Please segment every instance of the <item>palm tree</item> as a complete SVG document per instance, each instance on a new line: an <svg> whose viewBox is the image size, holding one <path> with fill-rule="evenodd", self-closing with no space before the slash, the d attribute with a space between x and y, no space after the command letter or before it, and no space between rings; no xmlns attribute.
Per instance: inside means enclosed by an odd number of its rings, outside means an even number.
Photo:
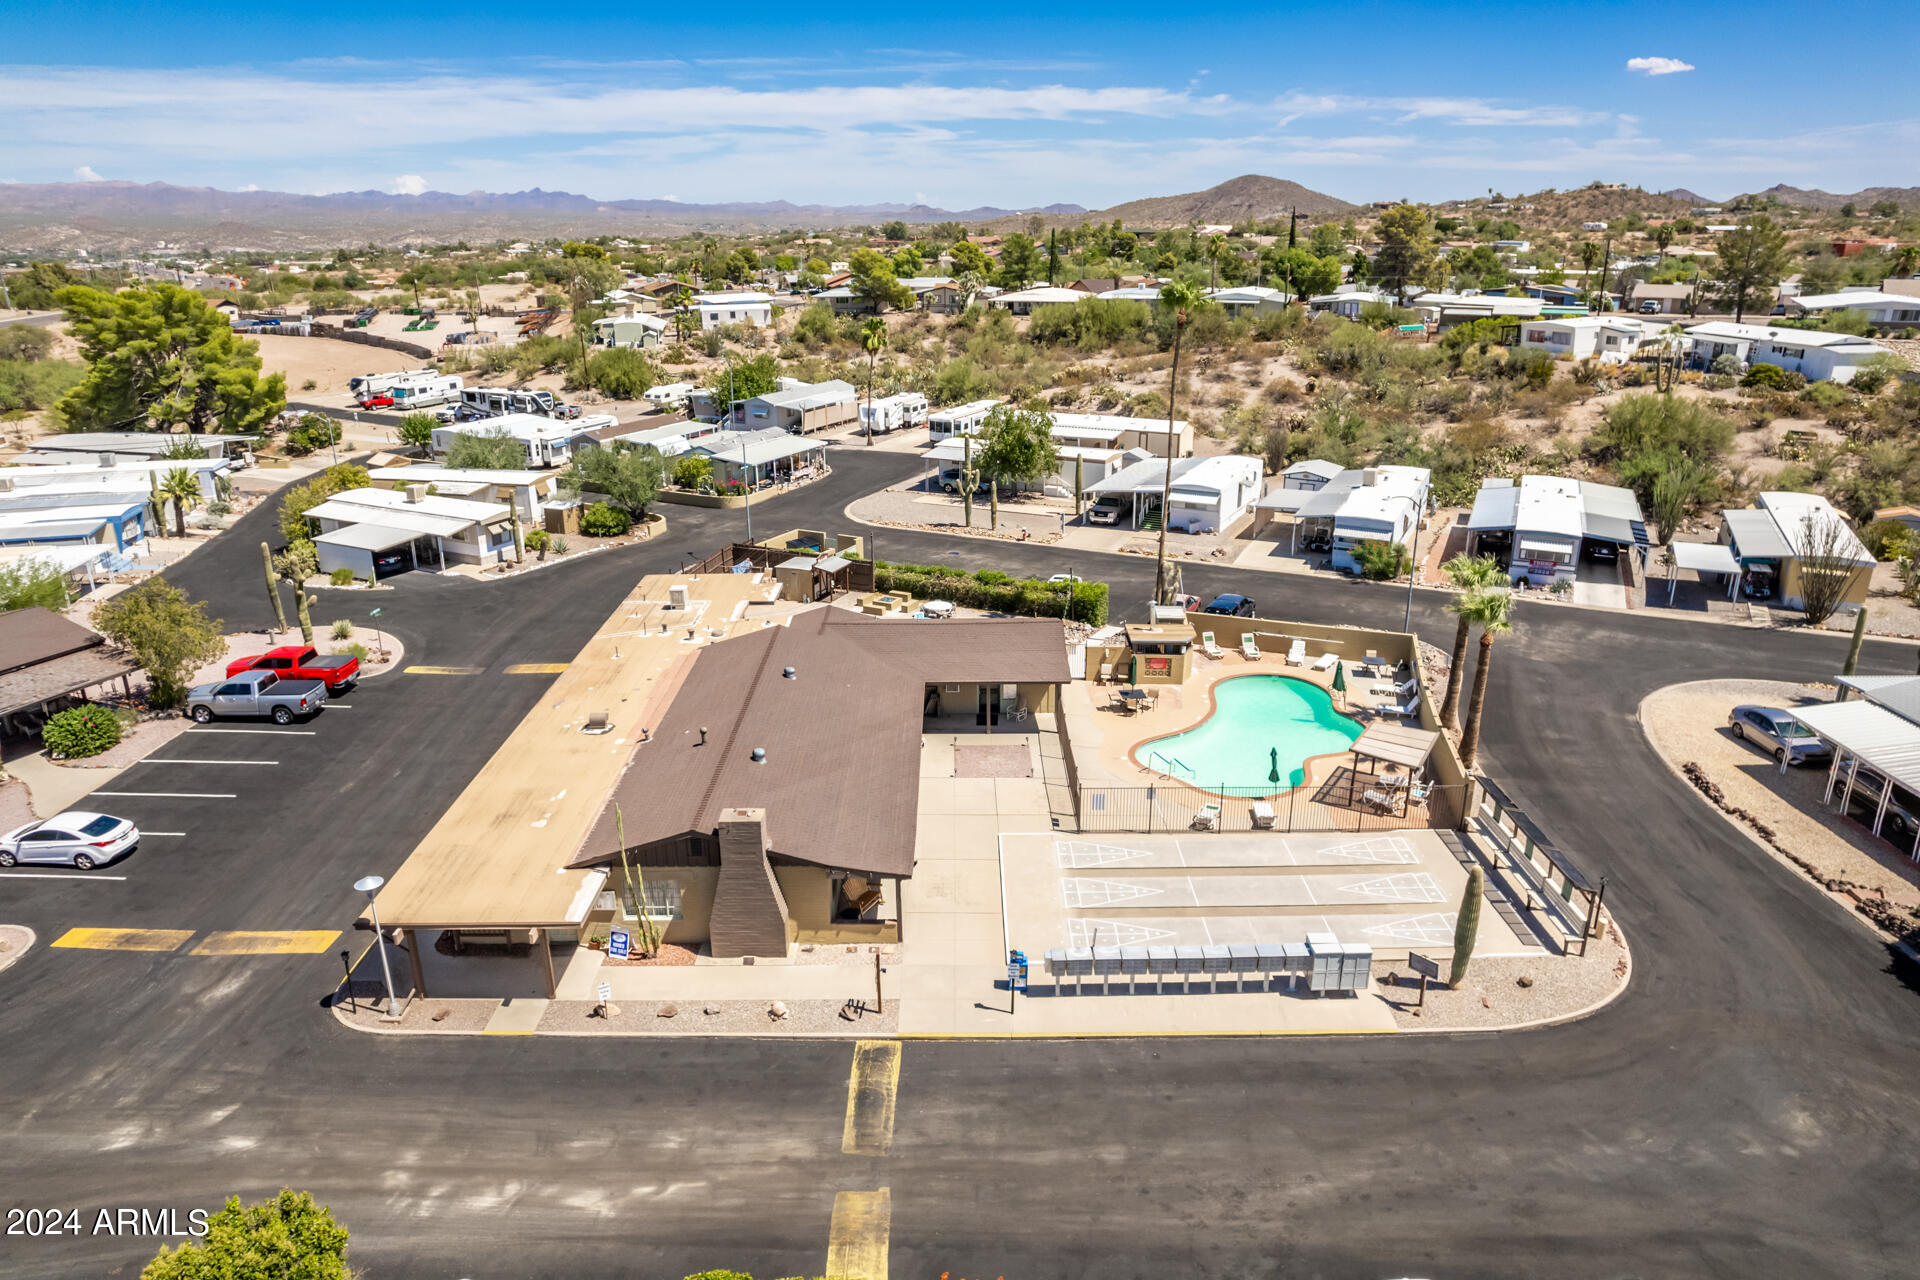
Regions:
<svg viewBox="0 0 1920 1280"><path fill-rule="evenodd" d="M1473 608L1462 618L1481 627L1480 651L1469 712L1460 747L1461 763L1471 771L1476 765L1493 646L1496 636L1511 632L1514 595L1509 591L1483 591L1471 593Z"/></svg>
<svg viewBox="0 0 1920 1280"><path fill-rule="evenodd" d="M865 436L868 447L872 446L872 396L875 362L878 353L886 348L888 343L888 329L884 320L876 316L864 321L861 330L861 343L869 358L869 376L867 388L867 418Z"/></svg>
<svg viewBox="0 0 1920 1280"><path fill-rule="evenodd" d="M1491 556L1474 556L1458 555L1443 563L1442 568L1450 580L1463 593L1445 606L1458 617L1451 665L1442 702L1441 723L1447 729L1459 729L1459 702L1470 634L1470 612L1477 606L1471 598L1500 579L1501 573L1497 561Z"/></svg>
<svg viewBox="0 0 1920 1280"><path fill-rule="evenodd" d="M1675 234L1671 224L1663 224L1653 229L1652 237L1656 244L1659 251L1659 260L1663 262L1665 253L1675 238Z"/></svg>
<svg viewBox="0 0 1920 1280"><path fill-rule="evenodd" d="M1218 289L1217 272L1219 261L1226 251L1225 237L1217 233L1209 237L1205 249L1205 254L1210 264L1210 288Z"/></svg>
<svg viewBox="0 0 1920 1280"><path fill-rule="evenodd" d="M692 291L683 284L671 297L675 311L675 324L676 336L682 341L686 340L684 329L693 297Z"/></svg>
<svg viewBox="0 0 1920 1280"><path fill-rule="evenodd" d="M1177 444L1177 436L1174 430L1179 358L1183 333L1190 320L1190 312L1200 301L1198 293L1191 284L1177 281L1161 287L1160 302L1173 311L1174 329L1168 403L1168 431L1158 540L1155 603L1168 603L1171 581L1167 556L1167 519L1169 511L1172 470Z"/></svg>
<svg viewBox="0 0 1920 1280"><path fill-rule="evenodd" d="M1600 246L1591 241L1582 241L1578 248L1578 253L1587 274L1589 290L1591 288L1591 276L1601 260L1603 252Z"/></svg>
<svg viewBox="0 0 1920 1280"><path fill-rule="evenodd" d="M166 473L157 484L155 492L159 497L170 500L173 505L176 538L185 538L184 518L187 511L198 504L201 498L201 489L197 478L185 468L176 468Z"/></svg>

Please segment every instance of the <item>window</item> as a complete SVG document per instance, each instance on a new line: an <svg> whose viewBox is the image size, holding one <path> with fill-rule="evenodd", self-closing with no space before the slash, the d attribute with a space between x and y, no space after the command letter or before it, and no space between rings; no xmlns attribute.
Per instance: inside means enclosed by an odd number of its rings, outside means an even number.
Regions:
<svg viewBox="0 0 1920 1280"><path fill-rule="evenodd" d="M647 918L656 921L683 921L681 884L676 880L647 878L642 886L647 908ZM623 885L619 891L623 914L626 919L639 919L630 887Z"/></svg>

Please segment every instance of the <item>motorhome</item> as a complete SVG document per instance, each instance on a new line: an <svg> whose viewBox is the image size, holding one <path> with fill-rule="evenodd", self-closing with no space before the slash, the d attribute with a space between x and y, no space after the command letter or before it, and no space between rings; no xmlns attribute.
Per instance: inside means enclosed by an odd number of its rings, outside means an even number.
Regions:
<svg viewBox="0 0 1920 1280"><path fill-rule="evenodd" d="M542 415L523 413L509 413L472 422L435 427L430 447L436 459L444 459L450 454L455 439L462 434L511 436L520 441L526 450L526 467L541 469L564 466L570 462L576 447L591 447L598 444L591 433L616 424L612 415L590 415L575 423L562 423Z"/></svg>
<svg viewBox="0 0 1920 1280"><path fill-rule="evenodd" d="M920 393L904 392L860 405L858 415L859 428L863 432L884 433L923 426L928 423L929 407L927 398Z"/></svg>
<svg viewBox="0 0 1920 1280"><path fill-rule="evenodd" d="M405 381L392 386L386 393L392 397L397 410L411 410L447 404L461 399L464 388L463 378L451 375L427 375Z"/></svg>
<svg viewBox="0 0 1920 1280"><path fill-rule="evenodd" d="M435 376L438 372L433 366L418 369L353 377L349 382L349 392L359 399L389 391L405 381Z"/></svg>
<svg viewBox="0 0 1920 1280"><path fill-rule="evenodd" d="M927 419L930 433L930 441L935 444L957 435L978 433L986 417L1001 402L996 399L984 399L933 412Z"/></svg>
<svg viewBox="0 0 1920 1280"><path fill-rule="evenodd" d="M478 387L462 388L460 395L460 410L466 421L512 414L532 414L547 417L555 416L557 401L552 392L544 390L524 390Z"/></svg>

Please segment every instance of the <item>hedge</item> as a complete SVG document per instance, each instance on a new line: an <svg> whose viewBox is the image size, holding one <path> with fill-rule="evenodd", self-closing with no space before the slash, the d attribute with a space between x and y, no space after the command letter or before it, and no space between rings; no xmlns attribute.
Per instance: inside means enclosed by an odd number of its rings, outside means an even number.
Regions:
<svg viewBox="0 0 1920 1280"><path fill-rule="evenodd" d="M42 730L43 742L49 753L58 757L77 759L94 756L115 746L121 739L121 724L112 711L99 705L88 704L62 711L49 718Z"/></svg>
<svg viewBox="0 0 1920 1280"><path fill-rule="evenodd" d="M1063 605L1062 587L1039 579L1016 579L1000 571L987 569L969 572L949 567L875 562L875 586L877 590L902 592L923 600L944 599L965 607L1024 616L1060 617ZM1066 614L1073 620L1095 626L1105 625L1109 612L1109 587L1103 582L1077 582Z"/></svg>

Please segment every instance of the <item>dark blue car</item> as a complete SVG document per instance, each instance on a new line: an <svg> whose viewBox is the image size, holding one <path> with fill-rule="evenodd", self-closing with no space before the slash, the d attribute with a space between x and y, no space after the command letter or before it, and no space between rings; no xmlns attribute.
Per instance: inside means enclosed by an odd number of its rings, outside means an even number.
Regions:
<svg viewBox="0 0 1920 1280"><path fill-rule="evenodd" d="M1255 604L1251 598L1235 594L1223 594L1216 597L1201 610L1205 613L1223 615L1247 617L1255 617Z"/></svg>

